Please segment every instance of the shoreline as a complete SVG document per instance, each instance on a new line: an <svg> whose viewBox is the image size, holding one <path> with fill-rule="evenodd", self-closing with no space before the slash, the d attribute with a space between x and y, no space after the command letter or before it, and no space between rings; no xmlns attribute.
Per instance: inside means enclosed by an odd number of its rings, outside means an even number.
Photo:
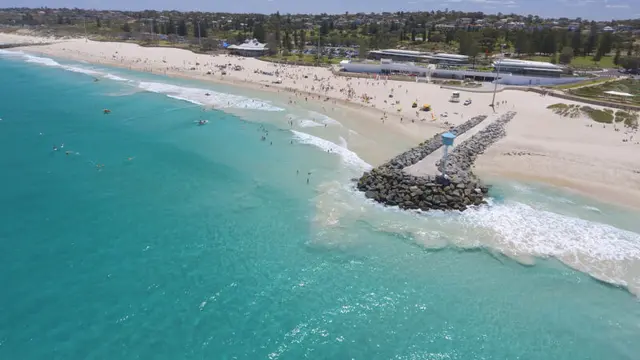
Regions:
<svg viewBox="0 0 640 360"><path fill-rule="evenodd" d="M12 49L29 54L53 57L189 80L199 81L289 97L289 103L305 108L306 98L315 111L338 120L367 138L371 144L352 149L360 157L375 166L396 155L393 151L410 148L452 125L456 125L472 116L491 113L482 100L488 95L463 93L464 97L474 98L474 104L469 107L448 103L449 90L441 89L435 85L364 79L333 79L330 69L298 67L224 55L206 56L207 65L212 69L219 64L235 63L271 71L275 68L285 73L281 84L268 83L275 78L245 71L229 71L229 75L222 75L217 71L212 75L206 75L201 66L196 69L186 63L188 58L197 65L205 56L184 50L145 48L130 44L99 42L100 46L110 46L117 49L111 60L107 55L109 51L84 40L68 40L48 45ZM547 99L537 94L514 91L510 93L501 93L498 102L505 98L503 109L497 108L499 114L515 108L519 114L507 130L507 137L497 143L478 159L475 170L483 179L504 178L519 181L537 182L573 192L604 203L615 205L631 210L640 209L640 179L640 159L626 159L621 149L615 149L616 154L606 154L619 146L609 131L594 128L589 135L583 130L588 124L585 119L563 119L546 109L547 104L562 101L561 99ZM425 119L426 115L400 106L412 102L412 94L423 94L434 107L448 110L438 116L434 110L431 114L435 121ZM516 161L504 154L515 151L538 152L544 156L544 161L527 156ZM583 143L579 146L584 153L574 150L576 131L585 133L579 141L595 146L588 148ZM369 94L366 100L342 96L346 88L357 94ZM564 168L569 156L580 159L569 169ZM65 48L71 46L79 50L75 53ZM593 162L592 157L603 157ZM164 70L158 64L167 64ZM180 59L185 69L180 69ZM565 133L573 136L560 136Z"/></svg>

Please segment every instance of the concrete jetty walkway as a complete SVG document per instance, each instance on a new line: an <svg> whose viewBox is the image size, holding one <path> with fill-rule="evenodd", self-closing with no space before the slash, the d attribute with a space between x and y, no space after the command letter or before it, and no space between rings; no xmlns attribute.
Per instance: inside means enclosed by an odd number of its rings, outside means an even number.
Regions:
<svg viewBox="0 0 640 360"><path fill-rule="evenodd" d="M404 170L405 173L416 176L434 176L440 174L436 166L436 162L441 159L443 155L444 147L442 146L415 164L407 167ZM453 145L449 150L450 153L455 147L484 129L491 124L494 120L498 118L500 114L496 113L488 116L485 120L456 138Z"/></svg>

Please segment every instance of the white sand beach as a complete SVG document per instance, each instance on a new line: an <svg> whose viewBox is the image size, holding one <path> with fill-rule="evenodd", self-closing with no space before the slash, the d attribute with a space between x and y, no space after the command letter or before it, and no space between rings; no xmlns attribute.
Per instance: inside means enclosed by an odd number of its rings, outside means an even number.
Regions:
<svg viewBox="0 0 640 360"><path fill-rule="evenodd" d="M339 120L362 135L373 139L370 145L354 149L357 153L381 151L376 144L388 140L404 142L400 147L407 148L444 129L477 115L494 113L490 106L492 93L461 92L462 100L471 99L470 105L449 102L452 91L433 84L354 78L334 75L330 69L275 64L254 59L223 55L216 56L197 54L181 49L144 47L127 43L89 41L82 39L57 40L54 44L13 49L42 55L114 66L172 76L189 78L279 92L292 103L312 103L321 112ZM640 158L633 155L640 150L639 138L620 124L599 124L585 118L567 118L552 113L546 106L559 102L569 104L573 102L522 91L506 90L496 94L496 112L517 111L517 116L507 127L507 136L478 158L475 172L488 180L502 178L544 183L568 189L598 200L638 209L640 205ZM0 43L46 42L52 39L13 35L0 33ZM412 107L413 102L432 105L433 111L425 112ZM396 154L382 153L372 157L378 162Z"/></svg>

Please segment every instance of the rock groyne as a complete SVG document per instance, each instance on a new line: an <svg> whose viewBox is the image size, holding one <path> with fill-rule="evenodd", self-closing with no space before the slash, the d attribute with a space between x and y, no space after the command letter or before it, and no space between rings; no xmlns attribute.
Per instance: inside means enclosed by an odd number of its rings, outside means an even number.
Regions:
<svg viewBox="0 0 640 360"><path fill-rule="evenodd" d="M430 154L442 147L443 143L441 138L442 132L433 136L432 138L421 143L417 146L393 158L386 163L378 167L378 169L401 170L418 162ZM464 133L479 124L487 118L483 115L472 118L450 130L458 135L460 135Z"/></svg>
<svg viewBox="0 0 640 360"><path fill-rule="evenodd" d="M471 167L477 156L506 134L504 127L516 114L510 111L458 146L450 153L447 165L447 176L427 176L421 177L408 174L403 170L407 167L411 166L442 147L441 133L394 158L369 172L365 172L358 181L357 188L365 193L365 196L388 206L397 206L402 209L439 210L464 210L471 205L478 205L484 203L484 195L489 191L472 172ZM473 118L451 130L459 136L486 119L486 115ZM442 164L438 164L438 168L442 169Z"/></svg>
<svg viewBox="0 0 640 360"><path fill-rule="evenodd" d="M506 135L505 125L515 117L516 112L507 112L485 128L467 140L455 147L453 151L449 154L445 172L448 176L462 178L475 175L470 170L477 157L485 151L494 143ZM443 173L444 167L441 158L436 164L439 171Z"/></svg>

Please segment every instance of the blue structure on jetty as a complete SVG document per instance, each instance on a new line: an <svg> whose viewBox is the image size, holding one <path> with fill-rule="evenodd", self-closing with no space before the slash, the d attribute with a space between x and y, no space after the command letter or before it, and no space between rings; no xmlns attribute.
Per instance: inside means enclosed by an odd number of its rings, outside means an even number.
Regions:
<svg viewBox="0 0 640 360"><path fill-rule="evenodd" d="M446 178L446 169L448 153L449 147L453 145L454 140L456 137L456 135L450 132L445 132L447 133L442 134L442 142L444 146L444 152L442 161L443 161L442 173Z"/></svg>

